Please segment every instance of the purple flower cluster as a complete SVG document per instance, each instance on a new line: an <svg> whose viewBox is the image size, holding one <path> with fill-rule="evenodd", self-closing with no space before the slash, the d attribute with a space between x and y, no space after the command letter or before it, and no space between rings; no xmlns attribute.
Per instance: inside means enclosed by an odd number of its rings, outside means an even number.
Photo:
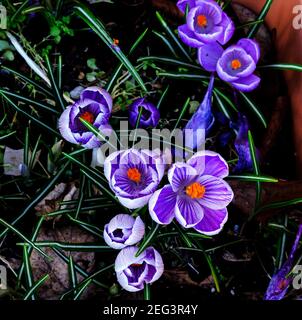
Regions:
<svg viewBox="0 0 302 320"><path fill-rule="evenodd" d="M221 46L226 44L232 37L235 29L232 21L223 11L219 5L214 0L179 0L178 7L183 12L188 4L189 10L186 23L178 28L179 35L183 42L192 47L198 48L198 58L199 62L204 69L211 72L217 72L218 76L224 81L228 82L231 86L240 91L246 92L254 90L260 84L260 78L254 74L258 62L260 57L260 48L256 41L249 39L242 39L236 44L225 49Z"/></svg>

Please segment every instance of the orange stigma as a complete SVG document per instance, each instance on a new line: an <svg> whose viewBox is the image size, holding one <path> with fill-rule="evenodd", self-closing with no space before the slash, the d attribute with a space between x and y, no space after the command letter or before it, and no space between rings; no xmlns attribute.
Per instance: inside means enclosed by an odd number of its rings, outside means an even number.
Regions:
<svg viewBox="0 0 302 320"><path fill-rule="evenodd" d="M138 183L141 181L141 174L137 168L130 168L129 170L128 168L127 175L130 180L135 182Z"/></svg>
<svg viewBox="0 0 302 320"><path fill-rule="evenodd" d="M206 27L208 22L207 19L208 18L204 15L198 15L197 18L197 25L200 27Z"/></svg>
<svg viewBox="0 0 302 320"><path fill-rule="evenodd" d="M235 70L239 69L242 65L240 61L238 59L234 59L233 61L232 59L231 66L233 70Z"/></svg>
<svg viewBox="0 0 302 320"><path fill-rule="evenodd" d="M186 194L193 199L199 199L203 198L203 197L205 193L205 187L200 184L201 183L195 182L190 185L186 187Z"/></svg>
<svg viewBox="0 0 302 320"><path fill-rule="evenodd" d="M119 40L114 38L113 41L113 45L118 46L119 44Z"/></svg>
<svg viewBox="0 0 302 320"><path fill-rule="evenodd" d="M91 112L87 111L83 113L80 117L82 119L90 123L91 125L94 121L94 116Z"/></svg>

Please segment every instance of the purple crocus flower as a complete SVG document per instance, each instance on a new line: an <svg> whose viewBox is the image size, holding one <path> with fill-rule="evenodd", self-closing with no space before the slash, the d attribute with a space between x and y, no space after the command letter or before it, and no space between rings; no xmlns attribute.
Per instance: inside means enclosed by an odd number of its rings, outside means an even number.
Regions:
<svg viewBox="0 0 302 320"><path fill-rule="evenodd" d="M229 174L228 166L225 160L217 153L210 151L200 151L194 155L185 163L175 163L170 169L168 173L168 179L170 183L154 193L149 202L149 211L153 220L160 224L170 224L174 218L185 228L189 228L193 227L198 232L208 235L213 235L219 233L227 220L228 213L226 208L233 198L233 193L229 185L223 179Z"/></svg>
<svg viewBox="0 0 302 320"><path fill-rule="evenodd" d="M270 282L267 290L264 297L264 300L282 300L286 294L290 285L293 280L293 276L289 274L293 267L294 263L294 257L298 247L300 239L302 235L302 223L299 227L297 235L294 244L290 253L289 257L278 272L273 276Z"/></svg>
<svg viewBox="0 0 302 320"><path fill-rule="evenodd" d="M147 204L154 191L156 190L164 174L165 166L163 160L163 158L154 151L130 149L128 150L116 151L107 157L104 163L104 173L109 182L111 188L115 193L122 205L130 209L134 209L142 207Z"/></svg>
<svg viewBox="0 0 302 320"><path fill-rule="evenodd" d="M138 250L138 248L134 246L130 246L125 248L120 251L115 261L115 270L117 277L117 279L121 286L126 290L132 292L143 290L146 283L149 284L154 282L160 278L164 270L164 266L162 258L160 254L153 247L149 247L142 253L137 257L135 256Z"/></svg>
<svg viewBox="0 0 302 320"><path fill-rule="evenodd" d="M144 237L145 231L145 226L143 222L139 216L135 218L130 215L126 214L119 214L112 218L109 223L105 225L104 230L104 239L107 244L111 247L115 249L121 249L127 246L135 245Z"/></svg>
<svg viewBox="0 0 302 320"><path fill-rule="evenodd" d="M198 130L204 130L205 135L209 132L213 125L215 120L212 113L212 96L214 80L214 74L212 74L209 84L208 89L202 102L197 110L193 115L186 125L185 130L192 130L193 136L190 141L190 145L186 144L185 146L193 149L200 147L204 142L204 135L198 135ZM203 139L203 141L199 141L199 138Z"/></svg>
<svg viewBox="0 0 302 320"><path fill-rule="evenodd" d="M72 105L66 108L66 109L59 118L58 125L60 132L64 139L75 144L80 144L85 148L89 149L98 147L101 145L101 141L90 131L86 127L79 119L82 119L87 121L106 135L109 135L111 131L111 127L108 123L112 108L112 99L108 92L101 88L97 87L90 87L82 91L79 100Z"/></svg>
<svg viewBox="0 0 302 320"><path fill-rule="evenodd" d="M240 91L246 92L254 90L260 84L260 78L254 74L255 69L260 57L260 49L258 44L253 40L243 38L236 45L232 45L224 51L222 47L217 43L207 45L199 49L198 54L198 58L200 63L205 70L212 72L216 70L220 78L225 81L230 83L232 86Z"/></svg>
<svg viewBox="0 0 302 320"><path fill-rule="evenodd" d="M238 124L238 131L237 136L235 140L234 145L238 155L238 161L236 166L234 169L234 171L239 173L244 171L249 172L253 171L253 163L248 138L248 134L249 126L248 121L245 115L239 113Z"/></svg>
<svg viewBox="0 0 302 320"><path fill-rule="evenodd" d="M142 108L142 111L138 127L141 128L145 128L150 126L152 127L156 127L158 123L160 118L160 114L158 109L151 103L145 100L147 99L143 98L139 98L134 101L129 107L129 122L132 127L135 127L140 113L140 108Z"/></svg>
<svg viewBox="0 0 302 320"><path fill-rule="evenodd" d="M216 2L211 0L196 0L194 6L194 1L179 2L177 6L184 9L187 3L191 8L187 16L186 24L179 26L178 31L182 41L189 46L199 48L206 44L218 41L222 45L227 43L231 38L235 29L234 24L232 21Z"/></svg>

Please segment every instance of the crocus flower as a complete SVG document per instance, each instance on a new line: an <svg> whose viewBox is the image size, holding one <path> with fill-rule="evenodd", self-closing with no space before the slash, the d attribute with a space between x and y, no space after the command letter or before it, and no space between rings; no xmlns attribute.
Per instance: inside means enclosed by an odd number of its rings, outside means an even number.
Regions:
<svg viewBox="0 0 302 320"><path fill-rule="evenodd" d="M190 140L190 145L186 144L185 146L194 149L200 147L204 143L204 136L209 132L213 125L215 120L212 113L212 96L214 80L214 75L212 74L209 84L208 89L202 102L197 110L193 115L186 125L185 130L192 130L193 134L192 140ZM200 135L203 141L199 141L199 137L198 133L197 135L198 130L205 130L205 135Z"/></svg>
<svg viewBox="0 0 302 320"><path fill-rule="evenodd" d="M258 44L254 40L248 39L241 39L236 45L232 45L224 51L222 47L217 43L205 46L199 49L198 54L198 58L200 63L205 70L212 72L216 70L220 78L225 81L230 83L232 86L240 91L244 91L246 92L254 90L260 84L260 78L254 74L255 69L260 57L260 49Z"/></svg>
<svg viewBox="0 0 302 320"><path fill-rule="evenodd" d="M80 118L87 121L106 135L109 135L111 131L111 127L108 123L112 108L112 99L108 92L103 89L96 87L90 87L82 91L79 100L65 110L60 117L58 124L60 132L64 139L72 143L81 145L86 148L95 148L101 146L101 141L90 131L86 127L81 121Z"/></svg>
<svg viewBox="0 0 302 320"><path fill-rule="evenodd" d="M158 109L151 103L145 100L147 99L143 98L139 98L134 101L129 107L129 122L132 127L135 127L140 113L140 108L142 108L142 111L138 127L141 128L145 128L150 126L152 127L156 127L158 123L160 118L160 114Z"/></svg>
<svg viewBox="0 0 302 320"><path fill-rule="evenodd" d="M168 179L170 183L154 193L149 202L149 211L153 220L160 224L169 224L175 218L183 227L188 228L192 227L199 232L208 235L213 235L219 233L228 218L227 205L232 201L233 193L229 185L223 179L229 174L228 166L224 159L217 153L209 151L200 151L194 155L185 163L178 162L171 167L168 173Z"/></svg>
<svg viewBox="0 0 302 320"><path fill-rule="evenodd" d="M165 168L163 158L154 151L144 150L139 151L134 149L130 149L128 150L117 151L106 157L104 164L104 173L109 182L111 188L115 193L122 205L130 209L140 208L147 204L154 191L156 190L163 176Z"/></svg>
<svg viewBox="0 0 302 320"><path fill-rule="evenodd" d="M239 113L238 120L238 130L234 145L238 155L238 161L236 166L234 169L234 171L239 173L245 171L249 172L253 170L253 163L250 150L250 147L248 139L248 134L249 126L248 121L245 115Z"/></svg>
<svg viewBox="0 0 302 320"><path fill-rule="evenodd" d="M104 230L104 239L107 244L111 247L115 249L121 249L127 246L135 245L143 238L145 231L145 226L143 222L139 216L135 218L130 215L126 214L119 214L112 218L109 223L105 225Z"/></svg>
<svg viewBox="0 0 302 320"><path fill-rule="evenodd" d="M209 0L196 0L194 7L194 2L190 1L187 2L191 8L187 16L186 24L179 26L178 31L182 41L189 46L198 48L203 46L204 44L211 43L218 41L222 45L227 43L231 38L235 30L233 22L215 1ZM186 5L183 1L177 4L181 8Z"/></svg>
<svg viewBox="0 0 302 320"><path fill-rule="evenodd" d="M146 283L149 284L154 282L160 278L164 270L164 266L163 261L161 256L153 247L149 247L142 253L137 257L135 256L138 250L138 248L134 246L130 246L125 248L120 251L115 261L115 270L117 277L117 279L121 286L126 290L132 292L143 290Z"/></svg>
<svg viewBox="0 0 302 320"><path fill-rule="evenodd" d="M300 239L302 235L302 223L299 227L297 235L294 244L290 253L289 257L278 272L273 276L270 282L267 290L264 297L264 300L282 300L286 294L290 285L293 280L293 276L289 274L292 269L294 265L294 257L298 247Z"/></svg>

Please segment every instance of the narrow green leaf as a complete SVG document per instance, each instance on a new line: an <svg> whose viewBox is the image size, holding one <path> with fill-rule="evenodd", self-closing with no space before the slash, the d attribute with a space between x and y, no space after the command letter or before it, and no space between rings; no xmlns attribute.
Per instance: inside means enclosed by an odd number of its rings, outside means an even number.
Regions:
<svg viewBox="0 0 302 320"><path fill-rule="evenodd" d="M150 301L151 299L151 290L150 285L149 283L145 283L144 288L144 300L146 301Z"/></svg>
<svg viewBox="0 0 302 320"><path fill-rule="evenodd" d="M157 104L157 109L160 109L160 105L161 106L163 101L167 94L169 89L169 85L168 84L162 95L161 96L160 100L159 101Z"/></svg>
<svg viewBox="0 0 302 320"><path fill-rule="evenodd" d="M258 69L269 69L286 70L290 70L295 71L302 72L302 65L298 64L284 63L280 63L278 64L273 64L269 65L259 66Z"/></svg>
<svg viewBox="0 0 302 320"><path fill-rule="evenodd" d="M166 36L156 31L152 30L152 33L158 37L167 47L171 52L174 57L178 57L178 56L176 52L170 42L166 37Z"/></svg>
<svg viewBox="0 0 302 320"><path fill-rule="evenodd" d="M135 79L144 91L147 92L147 89L143 81L138 73L119 47L114 44L113 39L109 36L104 27L102 23L90 10L82 5L83 6L75 6L74 9L75 13L95 32L120 61L126 68Z"/></svg>
<svg viewBox="0 0 302 320"><path fill-rule="evenodd" d="M111 78L108 82L106 86L106 90L110 92L112 88L114 83L116 82L116 80L120 74L122 69L124 65L122 62L117 68L113 74ZM144 38L147 32L148 32L148 28L143 31L143 32L137 39L131 47L129 52L129 56L134 52L137 47L141 42Z"/></svg>
<svg viewBox="0 0 302 320"><path fill-rule="evenodd" d="M42 92L48 96L52 97L53 95L51 91L43 86L36 82L24 75L10 68L5 66L1 66L1 68L13 74L17 77L21 78L24 82L30 84L35 87L35 88L40 90Z"/></svg>
<svg viewBox="0 0 302 320"><path fill-rule="evenodd" d="M186 59L192 62L193 60L180 42L176 36L170 28L164 19L158 11L156 11L156 16L159 21L167 33L172 39L184 57L188 58Z"/></svg>
<svg viewBox="0 0 302 320"><path fill-rule="evenodd" d="M177 129L181 120L182 120L183 116L187 110L187 109L190 104L190 98L187 98L187 99L181 110L179 117L177 120L176 125L175 123L174 129L173 131Z"/></svg>
<svg viewBox="0 0 302 320"><path fill-rule="evenodd" d="M184 68L195 69L201 71L201 67L197 65L184 62L182 60L174 59L167 57L151 56L147 56L145 57L141 57L137 59L138 62L142 62L149 61L158 62L169 65L175 65L179 67Z"/></svg>
<svg viewBox="0 0 302 320"><path fill-rule="evenodd" d="M27 293L24 298L24 300L28 300L33 294L34 293L38 290L41 285L49 278L49 274L47 274L45 275L35 283L35 284Z"/></svg>
<svg viewBox="0 0 302 320"><path fill-rule="evenodd" d="M148 234L146 235L141 244L135 256L137 257L151 244L159 229L160 224L155 224Z"/></svg>
<svg viewBox="0 0 302 320"><path fill-rule="evenodd" d="M43 256L50 260L52 259L43 251L30 240L26 237L18 230L10 224L8 223L4 220L0 218L0 224L1 224L13 232L26 242L27 243L23 245L29 245L33 247L35 249Z"/></svg>
<svg viewBox="0 0 302 320"><path fill-rule="evenodd" d="M251 131L249 129L248 133L248 137L249 147L253 165L255 175L258 176L260 175L260 170L256 154L256 149ZM261 200L261 185L260 181L257 181L256 184L256 200L255 207L257 207Z"/></svg>
<svg viewBox="0 0 302 320"><path fill-rule="evenodd" d="M74 290L74 295L76 295L76 291L75 289L77 285L77 279L75 271L74 263L72 255L70 255L69 258L68 269L69 273L69 277L71 285L71 286Z"/></svg>
<svg viewBox="0 0 302 320"><path fill-rule="evenodd" d="M63 100L63 98L57 83L56 82L53 72L51 64L48 56L46 55L45 54L45 59L48 71L50 77L51 87L53 91L54 95L54 97L59 108L60 107L64 112L65 108L65 104Z"/></svg>
<svg viewBox="0 0 302 320"><path fill-rule="evenodd" d="M57 173L45 187L41 189L33 199L26 207L17 218L16 218L9 224L12 226L14 225L20 220L38 203L49 193L65 171L68 165L69 165L69 161L67 161ZM0 238L1 238L11 229L7 228L2 232L1 231Z"/></svg>
<svg viewBox="0 0 302 320"><path fill-rule="evenodd" d="M259 176L251 174L244 174L242 175L230 175L226 178L229 179L241 180L246 181L255 182L259 181L260 182L271 183L275 183L279 182L279 180L275 178L267 176Z"/></svg>
<svg viewBox="0 0 302 320"><path fill-rule="evenodd" d="M61 137L61 136L58 131L55 130L47 125L46 124L19 107L2 92L0 90L0 95L17 111L33 121L34 122L43 128L46 129L56 136Z"/></svg>
<svg viewBox="0 0 302 320"><path fill-rule="evenodd" d="M30 289L33 285L33 276L29 259L28 250L28 249L25 245L23 248L23 260L25 268L26 274L27 284ZM35 300L35 298L34 293L31 297L31 300Z"/></svg>
<svg viewBox="0 0 302 320"><path fill-rule="evenodd" d="M261 11L257 19L255 20L264 20L273 2L273 0L266 0L266 2ZM260 25L261 24L257 24L252 26L248 34L248 38L253 38L256 34L259 29Z"/></svg>
<svg viewBox="0 0 302 320"><path fill-rule="evenodd" d="M177 224L179 223L173 222L174 225L177 231L181 237L183 241L188 248L192 248L193 246L192 242L189 235L185 233L183 229Z"/></svg>
<svg viewBox="0 0 302 320"><path fill-rule="evenodd" d="M239 93L244 100L251 109L256 115L261 122L265 128L267 128L267 124L265 119L262 113L252 101L252 100L249 99L247 95L242 92L239 92Z"/></svg>
<svg viewBox="0 0 302 320"><path fill-rule="evenodd" d="M78 291L74 297L74 300L78 300L81 296L86 288L89 287L89 286L93 280L91 279L90 279L84 283Z"/></svg>

